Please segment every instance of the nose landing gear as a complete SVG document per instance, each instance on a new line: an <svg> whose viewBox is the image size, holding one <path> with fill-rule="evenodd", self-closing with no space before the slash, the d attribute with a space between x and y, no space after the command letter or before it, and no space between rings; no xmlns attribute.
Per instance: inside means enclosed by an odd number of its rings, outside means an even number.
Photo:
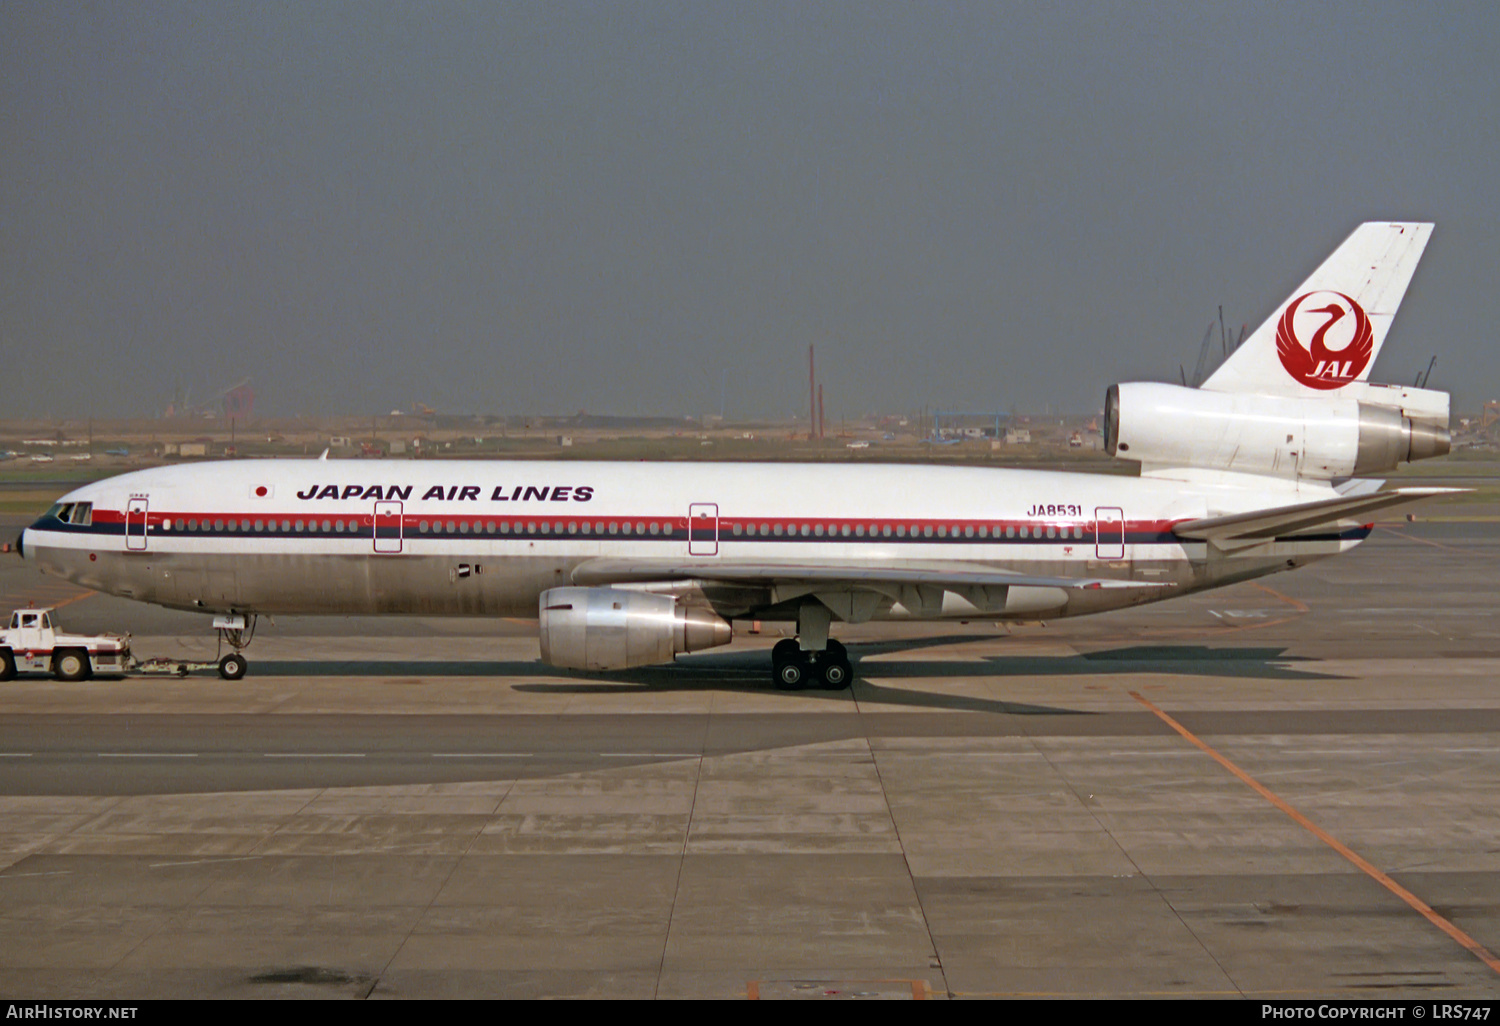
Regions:
<svg viewBox="0 0 1500 1026"><path fill-rule="evenodd" d="M253 639L258 618L253 614L247 616L235 614L215 617L213 625L218 634L220 652L226 643L233 651L218 660L218 672L224 680L240 680L248 670L248 662L242 652Z"/></svg>

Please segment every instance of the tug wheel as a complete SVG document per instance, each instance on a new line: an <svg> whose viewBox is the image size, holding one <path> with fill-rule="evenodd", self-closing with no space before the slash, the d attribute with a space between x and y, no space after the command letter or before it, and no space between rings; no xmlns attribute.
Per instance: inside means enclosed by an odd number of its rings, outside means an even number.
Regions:
<svg viewBox="0 0 1500 1026"><path fill-rule="evenodd" d="M58 680L76 682L88 679L91 673L91 666L87 653L70 649L56 652L53 659L53 674Z"/></svg>

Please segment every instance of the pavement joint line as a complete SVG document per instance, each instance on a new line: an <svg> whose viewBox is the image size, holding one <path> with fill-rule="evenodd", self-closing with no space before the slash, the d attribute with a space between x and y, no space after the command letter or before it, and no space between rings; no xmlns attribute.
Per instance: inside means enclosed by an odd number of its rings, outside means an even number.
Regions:
<svg viewBox="0 0 1500 1026"><path fill-rule="evenodd" d="M865 736L863 743L873 769L887 817L891 825L917 908L920 914L932 954L929 966L937 971L941 979L945 997L952 996L943 959L943 952L936 940L936 936L910 861L908 850L892 806L890 794L881 771L879 753ZM925 1000L931 993L930 983L923 979L923 990L919 993L916 981L911 981L914 1000ZM1036 748L1035 741L1031 740L1032 749ZM857 698L855 709L859 709Z"/></svg>
<svg viewBox="0 0 1500 1026"><path fill-rule="evenodd" d="M1074 799L1135 872L1125 877L1135 876L1146 882L1155 896L1199 947L1203 953L1214 965L1231 988L1236 986L1235 978L1208 943L1152 876L1140 864L1127 847L1100 816L1098 808L1093 802L1094 795L1090 794L1086 798L1069 779L1063 768L1057 765L1037 736L1026 734L1031 746L1043 760L1065 789L1073 795ZM1238 991L1238 996L1243 997L1243 991Z"/></svg>
<svg viewBox="0 0 1500 1026"><path fill-rule="evenodd" d="M514 758L521 759L532 758L535 753L432 753L431 758L474 758L478 759L493 758Z"/></svg>
<svg viewBox="0 0 1500 1026"><path fill-rule="evenodd" d="M95 754L100 758L197 758L199 753L168 753L146 752L137 753L133 752L120 753L116 752L103 752Z"/></svg>
<svg viewBox="0 0 1500 1026"><path fill-rule="evenodd" d="M662 940L661 952L657 965L652 998L660 999L662 978L664 974L668 953L671 947L673 926L689 849L691 845L697 800L701 786L703 769L707 756L696 757L692 797L690 801L688 817L683 830L681 847L678 856L678 864ZM710 719L705 717L699 738L701 743L706 742Z"/></svg>
<svg viewBox="0 0 1500 1026"><path fill-rule="evenodd" d="M1500 974L1500 960L1486 948L1389 876L1307 818L1287 802L1189 731L1175 719L1135 691L1127 692L1186 740L1209 756L1278 809L1403 901L1498 974Z"/></svg>
<svg viewBox="0 0 1500 1026"><path fill-rule="evenodd" d="M263 758L287 758L291 759L302 758L314 759L319 758L365 758L367 753L294 753L262 753Z"/></svg>

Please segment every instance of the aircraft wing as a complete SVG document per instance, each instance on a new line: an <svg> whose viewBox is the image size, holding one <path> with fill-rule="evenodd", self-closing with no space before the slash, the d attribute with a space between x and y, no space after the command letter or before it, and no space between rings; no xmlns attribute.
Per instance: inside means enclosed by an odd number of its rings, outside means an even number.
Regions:
<svg viewBox="0 0 1500 1026"><path fill-rule="evenodd" d="M1025 575L966 564L909 562L891 566L825 561L772 561L595 559L582 564L573 571L573 584L588 586L634 584L695 588L714 593L713 602L723 615L744 615L812 596L845 622L860 623L897 603L915 616L937 616L958 609L976 616L1043 615L1067 606L1069 592L1078 590L1167 587L1166 583L1096 578Z"/></svg>
<svg viewBox="0 0 1500 1026"><path fill-rule="evenodd" d="M1464 493L1467 489L1419 487L1340 497L1252 512L1187 521L1174 526L1173 531L1178 537L1208 541L1222 549L1242 548L1338 525L1349 520L1368 524L1370 514L1446 495Z"/></svg>
<svg viewBox="0 0 1500 1026"><path fill-rule="evenodd" d="M1073 589L1126 588L1157 588L1163 583L1096 578L1023 575L996 569L977 569L971 564L902 564L895 566L872 566L868 562L843 564L831 562L669 561L657 560L595 559L582 564L573 571L573 583L586 586L697 580L756 585L839 584L852 586L905 585L929 585L937 587L1039 587Z"/></svg>

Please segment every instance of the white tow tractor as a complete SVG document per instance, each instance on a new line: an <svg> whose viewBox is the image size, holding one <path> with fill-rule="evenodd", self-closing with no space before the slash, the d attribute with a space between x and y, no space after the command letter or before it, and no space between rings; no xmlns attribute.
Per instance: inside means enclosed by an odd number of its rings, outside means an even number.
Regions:
<svg viewBox="0 0 1500 1026"><path fill-rule="evenodd" d="M111 633L96 635L71 635L55 629L51 608L30 608L13 611L7 628L0 631L0 681L12 680L20 672L48 673L62 681L84 681L97 673L122 675L128 673L186 675L193 670L216 669L224 679L237 680L244 676L248 664L239 649L243 646L245 619L241 617L222 617L215 620L215 626L236 646L234 651L215 662L201 662L165 659L137 660L130 651L130 636Z"/></svg>
<svg viewBox="0 0 1500 1026"><path fill-rule="evenodd" d="M77 635L62 633L53 627L53 609L18 609L11 614L8 628L0 632L0 680L10 680L20 672L43 672L65 681L83 681L96 673L124 673L132 664L128 637L115 634Z"/></svg>

